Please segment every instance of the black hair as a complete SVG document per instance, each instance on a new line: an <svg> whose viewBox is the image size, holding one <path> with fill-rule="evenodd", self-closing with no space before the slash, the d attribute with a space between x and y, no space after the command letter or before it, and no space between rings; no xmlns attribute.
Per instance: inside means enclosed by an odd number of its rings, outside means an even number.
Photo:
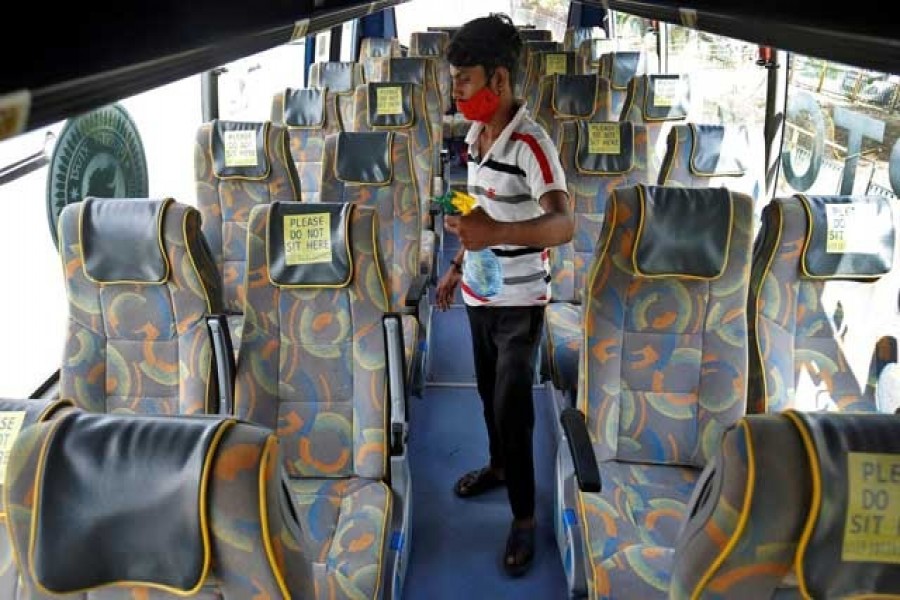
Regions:
<svg viewBox="0 0 900 600"><path fill-rule="evenodd" d="M447 54L448 63L456 67L483 66L488 78L492 76L497 67L504 67L509 71L511 80L515 77L515 72L523 45L523 41L509 16L501 13L493 13L488 16L475 19L464 24L453 37L448 47Z"/></svg>

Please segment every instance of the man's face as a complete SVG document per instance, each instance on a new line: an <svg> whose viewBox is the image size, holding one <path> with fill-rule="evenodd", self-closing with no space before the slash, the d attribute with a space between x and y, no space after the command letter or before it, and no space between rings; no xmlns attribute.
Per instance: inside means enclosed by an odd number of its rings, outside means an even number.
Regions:
<svg viewBox="0 0 900 600"><path fill-rule="evenodd" d="M463 67L457 67L451 66L450 70L452 78L452 97L454 101L461 100L468 100L477 92L487 85L485 69L481 66Z"/></svg>

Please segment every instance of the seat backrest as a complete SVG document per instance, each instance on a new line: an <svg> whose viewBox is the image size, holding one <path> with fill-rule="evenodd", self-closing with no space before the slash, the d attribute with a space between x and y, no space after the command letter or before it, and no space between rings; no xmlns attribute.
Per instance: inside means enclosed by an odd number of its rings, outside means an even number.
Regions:
<svg viewBox="0 0 900 600"><path fill-rule="evenodd" d="M200 126L195 145L195 175L197 183L197 206L202 216L202 231L224 282L225 309L233 313L240 313L243 304L246 254L246 223L251 208L257 204L275 201L301 201L300 181L290 150L290 137L285 127L268 122L240 122L215 120Z"/></svg>
<svg viewBox="0 0 900 600"><path fill-rule="evenodd" d="M577 48L582 73L599 73L601 57L605 54L616 51L617 41L614 39L601 38L597 39L584 40Z"/></svg>
<svg viewBox="0 0 900 600"><path fill-rule="evenodd" d="M578 62L576 52L542 52L532 52L529 58L528 67L523 90L523 96L532 112L537 112L542 80L547 77L557 74L577 74Z"/></svg>
<svg viewBox="0 0 900 600"><path fill-rule="evenodd" d="M309 78L309 87L316 88L326 88L337 96L337 101L340 117L340 129L344 130L349 128L353 121L353 94L357 86L365 82L364 70L361 64L353 62L317 62L310 67Z"/></svg>
<svg viewBox="0 0 900 600"><path fill-rule="evenodd" d="M562 51L562 44L548 40L531 40L525 39L520 55L515 76L515 92L517 97L524 97L526 80L528 75L532 53L539 52L558 52Z"/></svg>
<svg viewBox="0 0 900 600"><path fill-rule="evenodd" d="M763 166L764 158L762 145L751 143L750 132L745 125L716 125L689 123L673 125L668 135L665 152L659 174L658 184L666 186L701 187L727 187L731 190L750 195L758 205L765 193Z"/></svg>
<svg viewBox="0 0 900 600"><path fill-rule="evenodd" d="M66 341L60 374L60 397L72 400L77 407L93 412L126 412L178 414L217 412L218 401L213 352L206 316L223 311L221 279L200 231L200 213L194 208L171 200L89 199L66 206L60 215L60 245L69 309Z"/></svg>
<svg viewBox="0 0 900 600"><path fill-rule="evenodd" d="M375 75L374 67L377 63L370 59L375 59L389 57L401 57L402 53L399 41L397 39L377 38L363 38L361 41L358 62L362 65L366 82L378 80Z"/></svg>
<svg viewBox="0 0 900 600"><path fill-rule="evenodd" d="M564 74L556 74L541 79L539 98L535 112L535 120L547 131L554 143L558 145L563 122L578 120L599 121L609 121L618 119L611 113L609 81L596 75Z"/></svg>
<svg viewBox="0 0 900 600"><path fill-rule="evenodd" d="M598 63L598 72L600 76L610 80L612 95L612 110L614 115L621 115L627 93L629 83L633 78L648 72L648 63L645 53L638 51L615 51L600 55Z"/></svg>
<svg viewBox="0 0 900 600"><path fill-rule="evenodd" d="M637 76L629 82L625 101L619 120L645 124L649 134L649 169L651 180L656 181L659 175L661 163L666 150L666 141L669 130L675 122L687 120L690 109L690 82L686 75L654 75Z"/></svg>
<svg viewBox="0 0 900 600"><path fill-rule="evenodd" d="M880 327L886 326L871 316L896 310L896 287L878 285L878 281L893 268L896 251L896 218L889 199L881 197L795 196L774 199L763 210L761 228L756 245L748 306L751 344L748 410L753 413L781 411L790 408L808 410L875 411L874 391L867 383L873 350L877 350Z"/></svg>
<svg viewBox="0 0 900 600"><path fill-rule="evenodd" d="M248 252L252 275L235 386L235 415L276 430L281 438L287 472L290 477L341 478L356 476L379 480L386 476L387 447L386 420L387 410L384 341L381 319L388 306L377 214L370 207L330 203L314 204L277 203L255 209L251 215Z"/></svg>
<svg viewBox="0 0 900 600"><path fill-rule="evenodd" d="M72 410L72 403L67 400L48 401L44 400L16 400L0 399L0 497L5 498L4 488L10 454L15 441L24 429L34 424L54 419ZM13 544L7 528L3 527L0 532L0 597L12 599L20 597L17 592L21 587L19 569L14 558ZM8 515L5 506L0 512L4 523L8 521Z"/></svg>
<svg viewBox="0 0 900 600"><path fill-rule="evenodd" d="M14 446L8 479L9 529L15 541L15 557L23 576L22 597L97 598L111 599L200 597L234 600L256 597L281 598L313 598L312 558L306 555L291 503L283 486L277 437L271 430L222 418L168 417L87 414L76 411L24 430Z"/></svg>
<svg viewBox="0 0 900 600"><path fill-rule="evenodd" d="M577 398L600 459L702 467L714 453L724 430L744 414L746 391L747 340L746 302L752 238L752 199L720 188L706 190L639 186L615 189L609 200L597 251L588 273L583 304L584 339Z"/></svg>
<svg viewBox="0 0 900 600"><path fill-rule="evenodd" d="M452 80L450 72L450 65L447 59L447 49L451 37L445 32L417 32L411 34L410 41L409 57L431 58L434 62L444 113L451 111L453 105L452 96Z"/></svg>
<svg viewBox="0 0 900 600"><path fill-rule="evenodd" d="M424 90L420 84L387 82L389 83L369 83L357 88L355 96L355 120L353 131L360 132L385 131L396 131L406 134L410 139L415 181L420 202L420 215L428 215L433 177L438 174L433 163L435 139L431 132L431 124L427 116L427 109Z"/></svg>
<svg viewBox="0 0 900 600"><path fill-rule="evenodd" d="M598 37L603 34L602 30L597 27L578 27L576 28L570 28L566 29L563 42L563 46L566 51L578 51L584 41L590 41L593 37Z"/></svg>
<svg viewBox="0 0 900 600"><path fill-rule="evenodd" d="M900 567L896 545L898 471L900 467L900 416L869 414L803 413L790 410L777 415L755 415L747 417L724 435L722 447L701 475L676 546L669 598L677 600L692 598L766 599L771 598L894 598L900 596Z"/></svg>
<svg viewBox="0 0 900 600"><path fill-rule="evenodd" d="M608 199L614 189L649 183L647 179L647 137L645 127L625 122L593 122L578 120L565 123L562 130L562 138L558 146L575 222L575 232L571 241L551 249L550 253L552 298L556 301L581 303L588 266L592 260L603 223Z"/></svg>
<svg viewBox="0 0 900 600"><path fill-rule="evenodd" d="M379 132L346 132L330 136L326 139L326 152L323 170L323 197L332 202L346 202L374 208L378 214L379 235L385 263L388 269L385 275L387 281L390 306L395 310L403 306L406 293L420 269L421 215L411 156L410 137L398 132Z"/></svg>
<svg viewBox="0 0 900 600"><path fill-rule="evenodd" d="M319 199L319 190L325 136L342 130L338 105L338 96L326 89L317 88L295 89L288 88L273 97L271 121L288 129L290 140L290 152L299 178L302 200L316 203Z"/></svg>

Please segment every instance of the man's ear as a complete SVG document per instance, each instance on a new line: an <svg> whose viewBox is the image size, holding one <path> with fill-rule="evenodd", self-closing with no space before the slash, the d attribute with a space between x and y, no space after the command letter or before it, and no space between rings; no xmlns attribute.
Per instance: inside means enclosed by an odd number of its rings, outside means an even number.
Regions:
<svg viewBox="0 0 900 600"><path fill-rule="evenodd" d="M495 91L499 95L504 89L508 89L512 90L509 70L505 67L497 67L494 72L491 83L492 91Z"/></svg>

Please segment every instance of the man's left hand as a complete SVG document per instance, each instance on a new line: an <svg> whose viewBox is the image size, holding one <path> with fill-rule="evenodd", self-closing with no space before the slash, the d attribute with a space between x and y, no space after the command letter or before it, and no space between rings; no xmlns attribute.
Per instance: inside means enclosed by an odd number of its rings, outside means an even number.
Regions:
<svg viewBox="0 0 900 600"><path fill-rule="evenodd" d="M463 246L466 250L476 251L499 243L498 236L501 224L492 218L479 207L465 216L461 216L445 219L447 229L458 236Z"/></svg>

